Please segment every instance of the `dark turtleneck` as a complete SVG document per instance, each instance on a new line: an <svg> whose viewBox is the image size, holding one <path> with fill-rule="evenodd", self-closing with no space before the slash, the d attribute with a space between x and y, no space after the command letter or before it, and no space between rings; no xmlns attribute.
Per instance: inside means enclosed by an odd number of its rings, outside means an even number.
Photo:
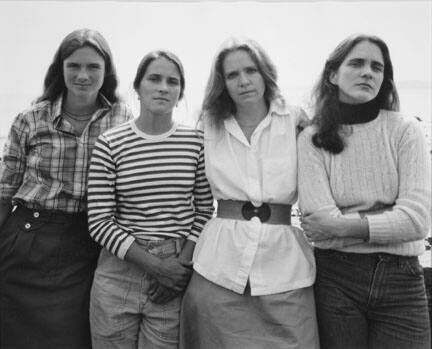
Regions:
<svg viewBox="0 0 432 349"><path fill-rule="evenodd" d="M357 104L350 104L339 102L339 106L341 115L341 124L356 124L365 123L374 120L378 115L380 108L375 98L367 103Z"/></svg>

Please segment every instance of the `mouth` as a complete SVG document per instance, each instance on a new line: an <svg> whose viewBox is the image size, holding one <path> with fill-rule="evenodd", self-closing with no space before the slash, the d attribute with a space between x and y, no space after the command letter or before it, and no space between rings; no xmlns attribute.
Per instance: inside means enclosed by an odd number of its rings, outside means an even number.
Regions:
<svg viewBox="0 0 432 349"><path fill-rule="evenodd" d="M370 84L364 83L359 83L361 84L357 84L357 86L364 87L370 89L372 89L372 86Z"/></svg>
<svg viewBox="0 0 432 349"><path fill-rule="evenodd" d="M252 94L256 91L253 90L249 90L251 91L246 91L242 92L239 94L240 96Z"/></svg>
<svg viewBox="0 0 432 349"><path fill-rule="evenodd" d="M169 99L161 97L157 97L153 99L156 101L160 101L169 102Z"/></svg>

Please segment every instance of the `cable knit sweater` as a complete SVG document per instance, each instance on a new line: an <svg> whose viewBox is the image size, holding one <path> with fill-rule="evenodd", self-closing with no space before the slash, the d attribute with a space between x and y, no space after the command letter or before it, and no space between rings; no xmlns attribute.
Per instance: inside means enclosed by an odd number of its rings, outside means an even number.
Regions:
<svg viewBox="0 0 432 349"><path fill-rule="evenodd" d="M316 131L313 125L304 130L299 137L298 152L298 165L299 205L304 215L319 210L328 210L335 215L343 215L347 218L359 218L360 214L368 219L370 238L368 242L352 238L336 238L314 244L320 248L330 248L348 252L361 253L383 252L400 255L416 256L424 252L424 238L430 229L431 203L431 170L430 157L421 126L416 119L406 117L396 112L381 110L377 118L369 122L342 126L346 146L341 154L332 154L313 145L312 136Z"/></svg>

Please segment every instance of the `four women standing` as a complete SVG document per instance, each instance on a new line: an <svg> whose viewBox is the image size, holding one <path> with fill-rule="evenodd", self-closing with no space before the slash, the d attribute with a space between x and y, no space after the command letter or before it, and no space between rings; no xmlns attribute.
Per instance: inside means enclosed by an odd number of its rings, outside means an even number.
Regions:
<svg viewBox="0 0 432 349"><path fill-rule="evenodd" d="M172 119L173 108L184 95L185 80L182 63L169 51L154 51L142 58L133 85L140 99L140 115L135 121L115 95L117 81L109 47L98 32L80 29L65 37L46 76L44 93L31 109L19 115L13 123L0 169L0 282L0 346L7 348L90 348L88 325L88 294L99 249L88 237L86 208L92 238L103 247L93 283L90 312L94 348L178 348L180 308L185 287L180 324L180 348L319 348L314 296L315 262L310 241L314 246L317 269L315 296L322 348L429 348L430 332L422 271L417 256L423 252L423 239L429 229L431 202L430 161L422 132L416 122L400 115L390 56L386 44L377 37L359 35L346 39L331 53L315 91L316 107L312 124L296 138L308 121L302 109L287 104L279 92L275 67L263 49L252 40L229 39L217 53L205 93L199 131L178 125ZM290 224L291 207L296 200L298 183L303 232ZM96 138L101 134L94 149L88 181L88 208L85 196L89 158ZM213 195L217 202L217 216L212 219Z"/></svg>

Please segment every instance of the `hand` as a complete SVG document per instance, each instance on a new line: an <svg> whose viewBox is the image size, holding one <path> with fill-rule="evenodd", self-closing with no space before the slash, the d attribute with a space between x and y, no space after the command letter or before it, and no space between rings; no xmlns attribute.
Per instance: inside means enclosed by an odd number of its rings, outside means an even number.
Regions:
<svg viewBox="0 0 432 349"><path fill-rule="evenodd" d="M313 242L317 242L343 236L343 232L341 224L340 219L331 215L328 211L318 211L309 215L301 217L301 226L305 233L305 234L309 241Z"/></svg>
<svg viewBox="0 0 432 349"><path fill-rule="evenodd" d="M160 304L165 304L177 297L179 296L180 292L175 291L166 287L162 285L154 279L152 279L149 289L148 294L150 299L153 303Z"/></svg>
<svg viewBox="0 0 432 349"><path fill-rule="evenodd" d="M192 274L192 261L186 261L179 258L173 257L169 257L161 260L157 269L152 275L161 285L174 291L179 292L183 291L187 285Z"/></svg>

